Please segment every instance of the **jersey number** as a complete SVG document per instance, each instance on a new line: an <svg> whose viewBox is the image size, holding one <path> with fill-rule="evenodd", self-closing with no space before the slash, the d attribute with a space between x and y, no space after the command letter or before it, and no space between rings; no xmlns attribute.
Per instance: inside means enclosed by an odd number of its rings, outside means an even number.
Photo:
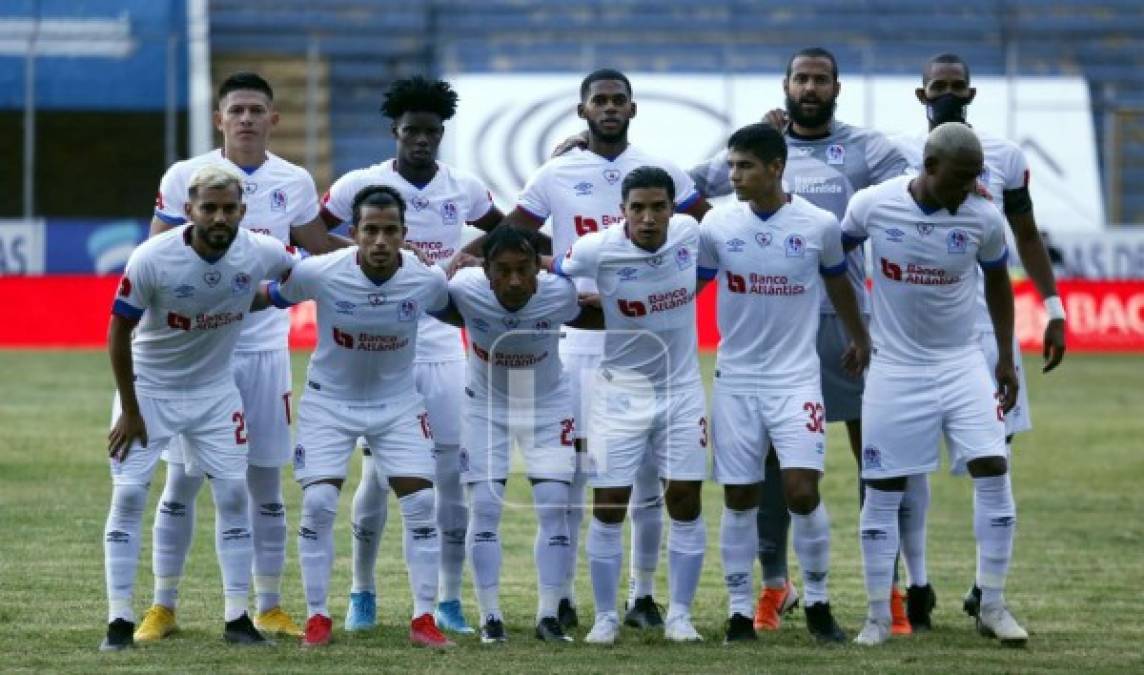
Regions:
<svg viewBox="0 0 1144 675"><path fill-rule="evenodd" d="M809 420L805 427L812 432L825 433L824 407L822 403L810 402L806 402L803 407L803 410L807 411L809 415Z"/></svg>
<svg viewBox="0 0 1144 675"><path fill-rule="evenodd" d="M245 430L245 421L244 414L241 412L235 411L232 416L232 422L234 422L236 426L234 431L236 444L243 445L247 443L247 438Z"/></svg>
<svg viewBox="0 0 1144 675"><path fill-rule="evenodd" d="M575 228L578 236L582 236L588 233L598 231L599 228L598 223L595 219L581 216L575 216L574 220Z"/></svg>
<svg viewBox="0 0 1144 675"><path fill-rule="evenodd" d="M574 431L574 420L570 418L560 420L561 428L560 443L564 446L574 446L574 441L573 435Z"/></svg>

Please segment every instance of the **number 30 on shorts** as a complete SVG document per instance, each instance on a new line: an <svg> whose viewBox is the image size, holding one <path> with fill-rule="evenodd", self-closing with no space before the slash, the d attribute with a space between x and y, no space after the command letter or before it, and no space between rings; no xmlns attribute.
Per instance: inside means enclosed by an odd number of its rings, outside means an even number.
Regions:
<svg viewBox="0 0 1144 675"><path fill-rule="evenodd" d="M803 406L803 410L807 412L809 416L809 420L805 426L810 432L825 433L825 418L824 405L819 402L806 402Z"/></svg>

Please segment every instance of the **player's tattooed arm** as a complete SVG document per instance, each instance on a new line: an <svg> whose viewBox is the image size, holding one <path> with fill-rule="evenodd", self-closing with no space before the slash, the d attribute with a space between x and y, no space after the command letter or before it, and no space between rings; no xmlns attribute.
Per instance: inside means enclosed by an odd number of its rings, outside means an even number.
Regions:
<svg viewBox="0 0 1144 675"><path fill-rule="evenodd" d="M487 233L492 232L505 218L504 214L494 205L482 216L474 221L469 222L470 225Z"/></svg>
<svg viewBox="0 0 1144 675"><path fill-rule="evenodd" d="M108 351L120 400L121 413L113 425L108 435L108 451L110 457L121 462L125 460L133 441L137 439L145 448L148 441L145 423L141 414L135 389L133 361L131 349L131 333L139 321L117 315L112 316L109 326L108 337Z"/></svg>
<svg viewBox="0 0 1144 675"><path fill-rule="evenodd" d="M1049 298L1058 295L1055 278L1047 251L1036 224L1031 203L1028 203L1028 210L1021 209L1017 212L1007 212L1006 217L1014 236L1018 255L1024 268L1043 298ZM1043 372L1052 371L1062 360L1066 351L1065 336L1065 318L1049 319L1044 331L1043 342Z"/></svg>
<svg viewBox="0 0 1144 675"><path fill-rule="evenodd" d="M580 313L574 320L565 324L574 328L592 330L602 330L606 327L599 294L593 293L580 293L578 297L580 308Z"/></svg>
<svg viewBox="0 0 1144 675"><path fill-rule="evenodd" d="M985 298L994 330L998 352L996 371L999 398L1005 412L1010 411L1017 401L1018 383L1013 352L1014 310L1013 292L1007 266L1002 264L983 268L985 291Z"/></svg>
<svg viewBox="0 0 1144 675"><path fill-rule="evenodd" d="M852 340L842 357L842 365L845 371L856 377L860 375L869 363L871 351L871 343L865 323L862 319L853 289L845 273L836 275L823 275L824 288Z"/></svg>
<svg viewBox="0 0 1144 675"><path fill-rule="evenodd" d="M789 117L786 111L780 108L776 108L765 113L761 121L762 123L767 124L781 131L785 131L789 123Z"/></svg>

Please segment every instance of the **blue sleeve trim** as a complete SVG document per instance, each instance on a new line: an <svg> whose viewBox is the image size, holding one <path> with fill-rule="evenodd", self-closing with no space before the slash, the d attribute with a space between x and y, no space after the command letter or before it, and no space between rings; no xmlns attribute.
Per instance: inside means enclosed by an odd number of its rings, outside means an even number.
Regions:
<svg viewBox="0 0 1144 675"><path fill-rule="evenodd" d="M170 216L156 210L154 216L163 222L169 225L174 226L184 224L188 221L184 218L175 216Z"/></svg>
<svg viewBox="0 0 1144 675"><path fill-rule="evenodd" d="M552 265L553 273L557 275L565 278L569 278L569 275L564 272L563 268L563 264L564 256L560 256L553 259Z"/></svg>
<svg viewBox="0 0 1144 675"><path fill-rule="evenodd" d="M697 267L697 278L701 280L712 280L718 276L718 270L716 269L701 267Z"/></svg>
<svg viewBox="0 0 1144 675"><path fill-rule="evenodd" d="M844 232L842 234L842 239L844 247L847 246L855 246L861 244L866 241L867 237L856 237Z"/></svg>
<svg viewBox="0 0 1144 675"><path fill-rule="evenodd" d="M702 198L702 194L696 189L688 198L678 203L675 208L675 212L684 212L696 203Z"/></svg>
<svg viewBox="0 0 1144 675"><path fill-rule="evenodd" d="M831 267L820 266L820 275L825 276L832 277L844 275L847 271L847 262L844 260L843 262Z"/></svg>
<svg viewBox="0 0 1144 675"><path fill-rule="evenodd" d="M997 259L990 261L979 261L979 265L984 269L997 269L1007 264L1008 255L1008 251L1007 247Z"/></svg>
<svg viewBox="0 0 1144 675"><path fill-rule="evenodd" d="M145 310L137 308L121 299L116 299L113 304L112 313L130 320L140 320Z"/></svg>
<svg viewBox="0 0 1144 675"><path fill-rule="evenodd" d="M278 281L273 281L268 284L268 295L271 302L274 306L283 309L287 309L297 303L291 303L282 296L280 292L280 285Z"/></svg>

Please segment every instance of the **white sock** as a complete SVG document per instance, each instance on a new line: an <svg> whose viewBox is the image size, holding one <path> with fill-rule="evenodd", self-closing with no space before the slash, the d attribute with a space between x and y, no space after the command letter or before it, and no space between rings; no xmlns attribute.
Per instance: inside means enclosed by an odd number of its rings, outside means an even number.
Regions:
<svg viewBox="0 0 1144 675"><path fill-rule="evenodd" d="M707 542L705 522L701 516L691 521L670 520L668 546L669 605L667 619L682 615L689 615L692 602L700 579Z"/></svg>
<svg viewBox="0 0 1144 675"><path fill-rule="evenodd" d="M663 495L656 465L647 461L637 473L630 501L631 530L628 603L633 605L636 598L654 595L654 580L661 548L663 529Z"/></svg>
<svg viewBox="0 0 1144 675"><path fill-rule="evenodd" d="M104 556L105 560L105 579L108 602L108 624L120 618L131 622L135 620L132 604L134 582L140 549L140 539L143 514L148 494L147 485L114 485L108 515L105 526Z"/></svg>
<svg viewBox="0 0 1144 675"><path fill-rule="evenodd" d="M1003 602L1003 592L1012 554L1016 523L1016 511L1009 474L974 479L974 530L977 541L977 567L976 582L982 591L982 606L990 606Z"/></svg>
<svg viewBox="0 0 1144 675"><path fill-rule="evenodd" d="M586 549L595 602L595 611L597 615L616 612L616 597L622 563L622 523L605 524L594 517L590 521Z"/></svg>
<svg viewBox="0 0 1144 675"><path fill-rule="evenodd" d="M226 602L225 621L232 621L242 616L246 611L249 599L253 550L247 489L244 480L213 478L210 482L216 508L216 519L215 538L217 556L221 571Z"/></svg>
<svg viewBox="0 0 1144 675"><path fill-rule="evenodd" d="M554 481L542 481L533 485L533 499L538 521L538 527L534 545L534 556L538 581L538 600L537 621L547 617L556 617L567 573L569 538L566 513L570 489L569 483Z"/></svg>
<svg viewBox="0 0 1144 675"><path fill-rule="evenodd" d="M860 532L865 581L869 605L869 617L890 622L891 616L889 607L894 563L899 547L898 514L903 492L878 490L867 485L865 498L860 517Z"/></svg>
<svg viewBox="0 0 1144 675"><path fill-rule="evenodd" d="M379 548L387 517L389 486L376 475L373 456L365 455L362 461L362 475L352 502L351 520L353 536L352 541L352 592L375 592L375 571Z"/></svg>
<svg viewBox="0 0 1144 675"><path fill-rule="evenodd" d="M810 514L801 515L791 512L792 534L792 542L803 575L805 606L828 602L827 583L830 554L830 523L825 504L821 502Z"/></svg>
<svg viewBox="0 0 1144 675"><path fill-rule="evenodd" d="M281 487L281 469L277 467L262 467L250 465L247 470L247 486L253 536L253 575L256 597L256 611L262 614L280 605L282 574L285 564L287 529L286 516Z"/></svg>
<svg viewBox="0 0 1144 675"><path fill-rule="evenodd" d="M460 480L459 445L438 445L433 449L436 460L436 474L434 484L437 497L436 511L438 529L440 533L440 568L439 572L438 601L442 602L460 599L466 547L466 529L469 517Z"/></svg>
<svg viewBox="0 0 1144 675"><path fill-rule="evenodd" d="M475 592L483 621L502 619L499 603L499 588L502 560L501 542L499 533L505 486L497 481L479 481L469 485L470 515L467 537L467 551L472 569Z"/></svg>
<svg viewBox="0 0 1144 675"><path fill-rule="evenodd" d="M315 483L304 488L297 544L308 616L319 614L330 617L327 605L328 590L334 559L334 541L333 532L338 505L339 489L330 483Z"/></svg>
<svg viewBox="0 0 1144 675"><path fill-rule="evenodd" d="M568 527L569 541L566 554L567 558L565 563L566 577L560 597L568 599L572 605L576 606L576 595L575 584L578 568L578 554L583 521L584 521L587 490L587 476L583 471L577 470L569 493L569 506L566 512L566 519Z"/></svg>
<svg viewBox="0 0 1144 675"><path fill-rule="evenodd" d="M177 606L178 585L182 575L195 528L195 506L196 496L204 480L202 476L191 477L187 475L183 464L168 462L164 489L157 506L153 530L152 568L154 577L154 603L175 610Z"/></svg>
<svg viewBox="0 0 1144 675"><path fill-rule="evenodd" d="M929 583L926 565L926 542L927 514L930 501L930 488L927 474L919 474L908 478L899 513L901 552L907 570L910 586L925 586Z"/></svg>
<svg viewBox="0 0 1144 675"><path fill-rule="evenodd" d="M720 545L725 584L729 598L729 616L737 613L745 617L754 617L753 572L757 548L757 507L745 510L735 510L725 507L722 514L720 526Z"/></svg>
<svg viewBox="0 0 1144 675"><path fill-rule="evenodd" d="M404 553L413 599L413 619L432 612L436 603L437 580L440 561L440 549L435 508L435 489L426 487L398 499L404 526Z"/></svg>

